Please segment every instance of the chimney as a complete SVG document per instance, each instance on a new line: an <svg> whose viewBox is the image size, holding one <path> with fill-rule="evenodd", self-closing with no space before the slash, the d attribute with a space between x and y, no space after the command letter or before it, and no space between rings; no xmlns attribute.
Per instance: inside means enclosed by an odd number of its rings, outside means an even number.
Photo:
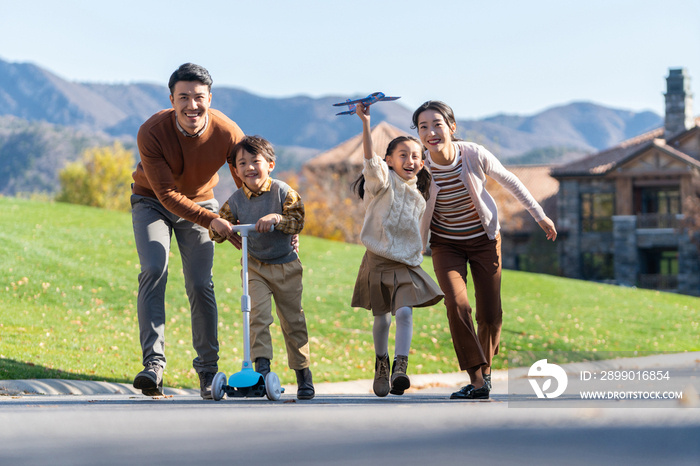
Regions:
<svg viewBox="0 0 700 466"><path fill-rule="evenodd" d="M666 110L665 121L665 132L664 137L667 140L674 136L695 126L692 110L692 94L690 91L690 76L685 68L669 69L669 76L666 78L667 82L667 91L665 95Z"/></svg>

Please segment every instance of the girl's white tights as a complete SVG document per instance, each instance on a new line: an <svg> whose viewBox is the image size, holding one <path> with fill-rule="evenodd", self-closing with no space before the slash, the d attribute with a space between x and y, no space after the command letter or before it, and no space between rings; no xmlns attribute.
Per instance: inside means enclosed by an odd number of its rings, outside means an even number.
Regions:
<svg viewBox="0 0 700 466"><path fill-rule="evenodd" d="M395 350L395 355L399 355L408 356L412 338L413 323L412 322L412 307L403 307L396 310L396 327ZM375 351L378 356L382 356L388 353L388 339L391 322L391 314L388 313L381 316L375 316L373 327L373 335Z"/></svg>

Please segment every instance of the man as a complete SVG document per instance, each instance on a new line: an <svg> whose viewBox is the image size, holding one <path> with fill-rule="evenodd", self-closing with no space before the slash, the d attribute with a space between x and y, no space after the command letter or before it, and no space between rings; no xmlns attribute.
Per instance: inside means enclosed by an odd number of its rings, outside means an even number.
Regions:
<svg viewBox="0 0 700 466"><path fill-rule="evenodd" d="M211 399L211 381L218 370L217 309L212 279L214 244L209 238L208 229L212 220L217 219L218 204L211 191L218 181L217 172L227 160L232 148L244 135L238 126L221 112L210 108L212 80L206 68L186 62L170 76L169 85L172 108L156 113L141 126L137 139L141 160L133 174L134 181L131 200L134 235L141 267L139 277L138 314L144 370L135 377L134 387L151 396L162 395L163 375L166 359L164 352L165 318L164 304L171 236L174 231L181 254L186 291L190 303L193 345L197 353L193 365L199 376L201 398ZM241 181L230 166L236 184L240 187Z"/></svg>

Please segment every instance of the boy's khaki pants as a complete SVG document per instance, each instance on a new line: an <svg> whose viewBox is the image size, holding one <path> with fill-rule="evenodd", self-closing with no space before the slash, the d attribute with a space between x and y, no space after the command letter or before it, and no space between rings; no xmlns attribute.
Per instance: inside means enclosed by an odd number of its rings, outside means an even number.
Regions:
<svg viewBox="0 0 700 466"><path fill-rule="evenodd" d="M273 322L271 298L273 298L286 345L289 368L297 370L307 368L310 362L309 353L308 335L305 317L301 304L302 292L302 265L299 259L285 264L264 264L249 256L248 264L249 280L249 293L251 300L250 330L251 356L252 361L259 357L273 360L273 350L269 327Z"/></svg>

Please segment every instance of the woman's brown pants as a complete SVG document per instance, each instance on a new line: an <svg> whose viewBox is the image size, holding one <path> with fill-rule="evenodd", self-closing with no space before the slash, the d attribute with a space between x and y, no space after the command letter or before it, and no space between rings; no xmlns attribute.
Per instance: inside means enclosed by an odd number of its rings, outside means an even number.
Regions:
<svg viewBox="0 0 700 466"><path fill-rule="evenodd" d="M500 291L501 279L501 242L500 233L493 241L485 234L475 238L461 241L446 239L432 234L431 241L433 264L439 285L445 296L445 303L454 347L461 370L474 370L484 365L491 366L493 356L498 353L502 321L502 312ZM466 283L467 273L467 264L469 264L475 289L477 332L472 321L472 309L469 303Z"/></svg>

